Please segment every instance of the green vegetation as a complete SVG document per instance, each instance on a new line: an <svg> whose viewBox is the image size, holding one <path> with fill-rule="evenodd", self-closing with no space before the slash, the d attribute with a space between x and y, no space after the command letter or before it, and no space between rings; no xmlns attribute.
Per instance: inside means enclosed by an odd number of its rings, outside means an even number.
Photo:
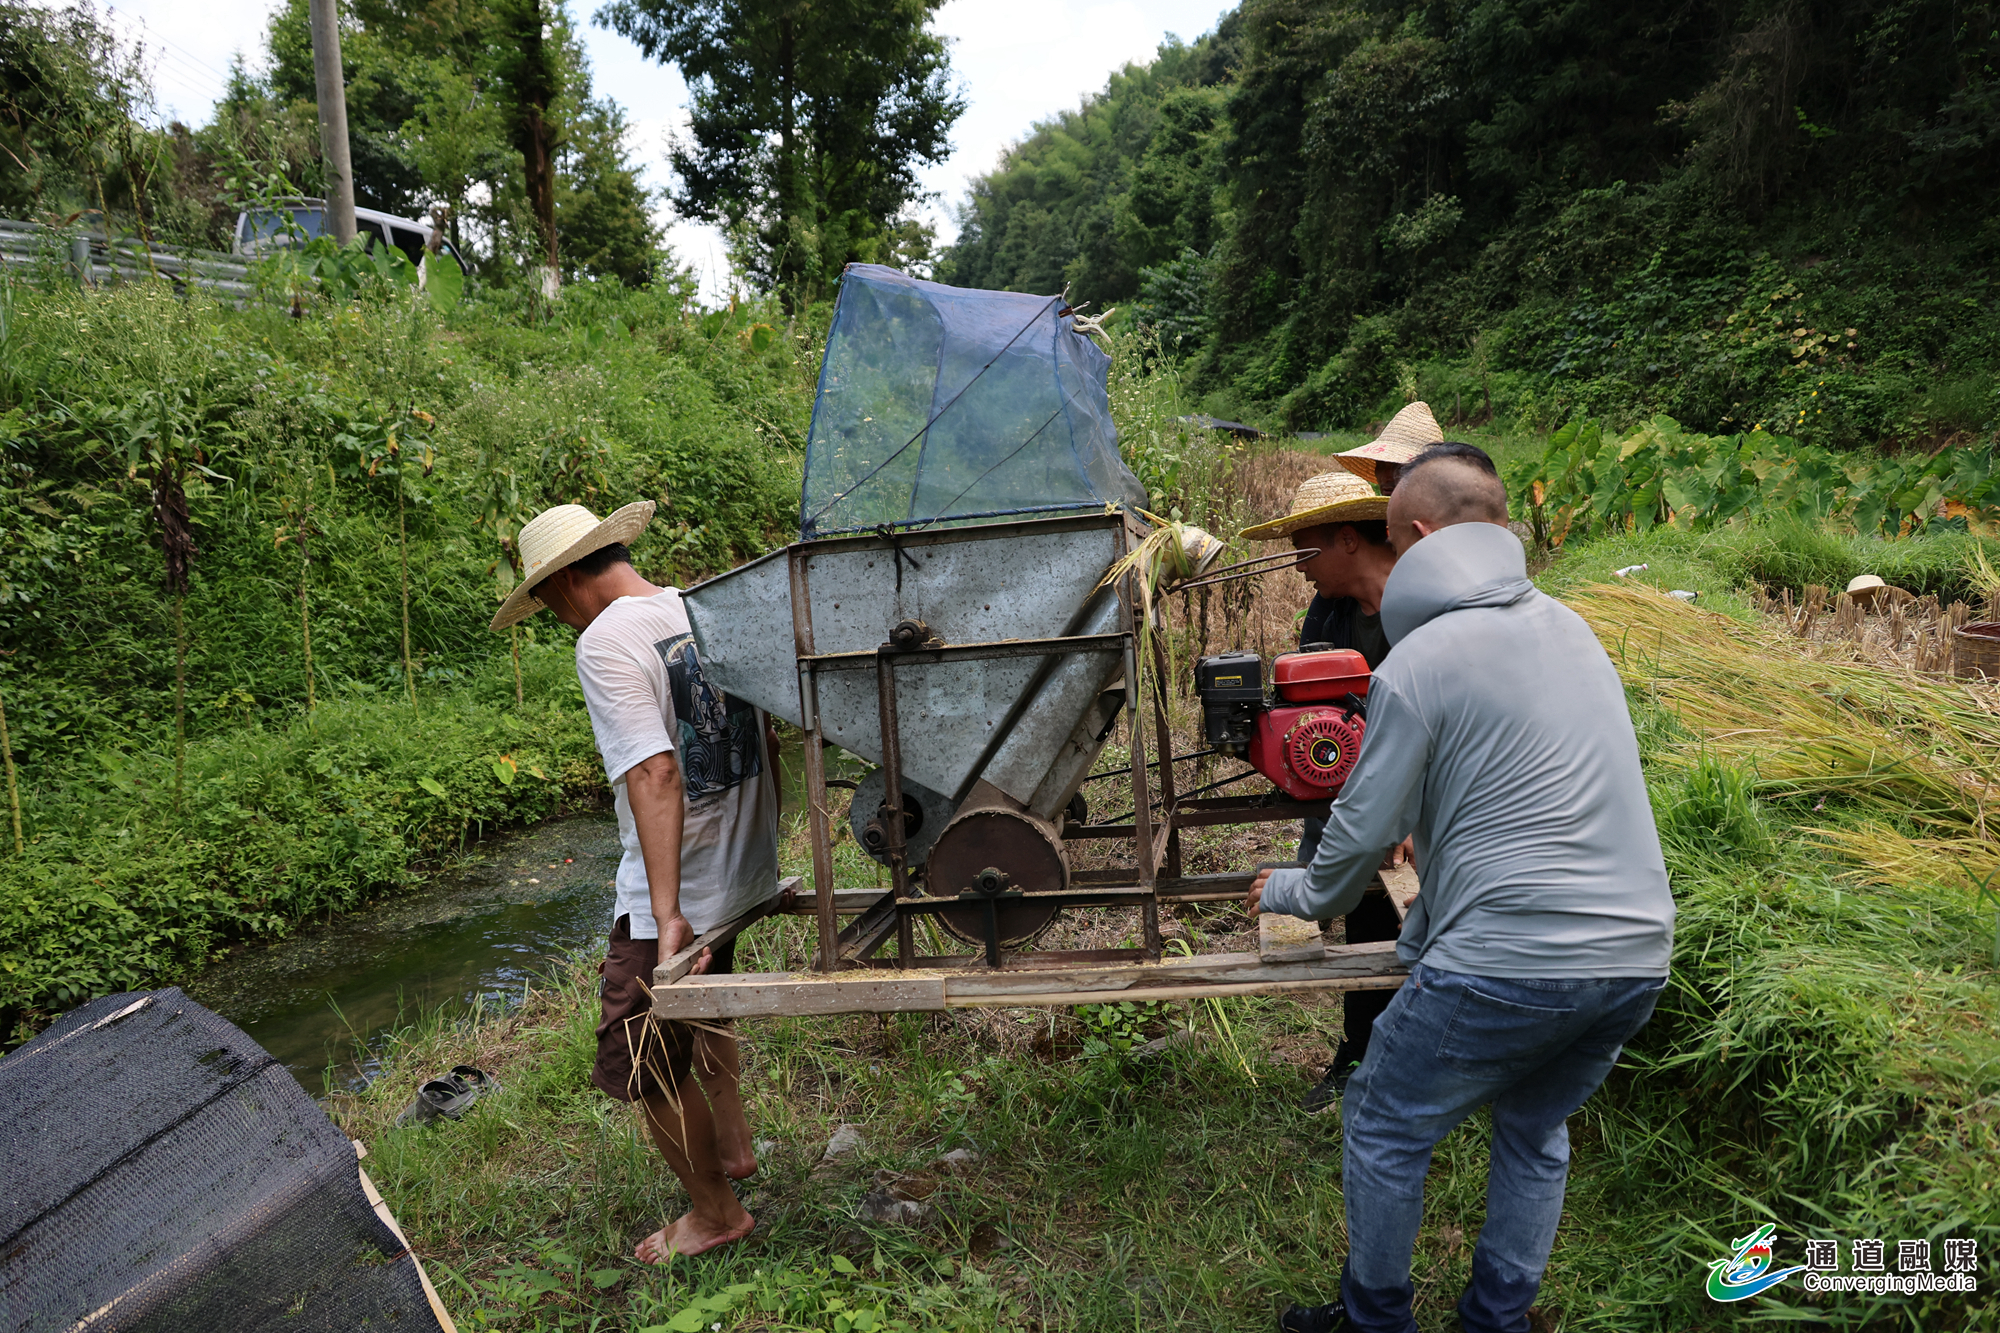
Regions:
<svg viewBox="0 0 2000 1333"><path fill-rule="evenodd" d="M940 0L826 0L810 6L767 0L721 7L679 0L612 0L599 19L634 41L646 55L679 67L692 92L690 142L675 144L670 157L682 185L675 198L685 216L708 219L727 228L737 269L797 305L831 296L846 262L869 261L923 269L930 263L931 229L903 212L921 194L917 171L949 155L948 132L966 106L953 84L946 42L928 28Z"/></svg>
<svg viewBox="0 0 2000 1333"><path fill-rule="evenodd" d="M817 355L807 326L788 338L751 306L703 314L678 286L574 288L552 315L532 314L506 293L470 297L445 315L405 288L378 282L357 300L231 310L146 285L85 296L52 280L0 292L0 678L28 851L0 864L0 1028L89 995L177 973L235 935L270 932L413 878L412 865L485 824L539 817L601 785L559 626L542 617L517 635L522 690L505 640L485 631L497 597L515 581L513 534L544 505L657 499L662 509L638 554L647 573L679 583L761 552L789 525ZM170 592L161 542L180 531L186 597Z"/></svg>
<svg viewBox="0 0 2000 1333"><path fill-rule="evenodd" d="M746 1243L660 1271L629 1262L631 1244L685 1204L626 1113L587 1088L592 1045L589 960L579 960L519 1011L454 1028L433 1022L403 1035L374 1083L334 1107L464 1326L506 1329L753 1329L984 1328L1233 1330L1264 1326L1287 1298L1330 1296L1343 1250L1338 1115L1308 1121L1296 1106L1338 1021L1334 1005L1288 997L1091 1010L761 1020L741 1025L754 1129L770 1142L746 1199L760 1226ZM1540 1303L1554 1328L1597 1331L1716 1330L1748 1318L1801 1328L1971 1330L2000 1328L1990 1303L1961 1297L1808 1299L1795 1282L1741 1311L1718 1308L1702 1294L1708 1264L1763 1220L1779 1224L1779 1260L1796 1263L1804 1237L1977 1240L1983 1257L2000 1241L1990 1162L2000 1146L2000 1019L1991 907L1960 883L1866 886L1811 830L1859 827L1894 805L1893 771L1817 788L1781 783L1716 758L1637 651L1622 656L1679 909L1673 985L1621 1071L1570 1125L1575 1159L1567 1210ZM1448 1331L1483 1214L1486 1161L1482 1116L1439 1146L1417 1251L1418 1321L1424 1333ZM389 1126L419 1078L465 1058L500 1072L508 1090L460 1124L400 1131ZM915 1229L856 1223L852 1211L876 1170L932 1176L934 1217ZM1697 537L1664 527L1604 544L1720 591L1730 580ZM755 927L738 954L745 969L791 966L810 949L810 924L792 918ZM1184 911L1176 929L1214 938L1246 929L1239 912L1221 905ZM868 1145L856 1160L822 1167L820 1152L839 1123L862 1125ZM933 1169L941 1153L974 1142L986 1156L964 1176ZM1140 1060L1133 1042L1186 1027L1198 1038ZM1569 547L1542 580L1559 587L1597 548ZM842 883L871 882L872 866L847 856ZM1898 733L1898 719L1873 710L1856 726Z"/></svg>
<svg viewBox="0 0 2000 1333"><path fill-rule="evenodd" d="M1580 412L1622 429L1664 413L1701 432L1738 433L1762 425L1828 448L1886 441L1948 446L2000 426L2000 316L1993 301L1996 25L1937 0L1892 7L1855 0L1814 8L1696 4L1664 14L1603 0L1557 7L1511 0L1456 6L1311 0L1243 0L1209 35L1114 75L1100 96L1039 126L974 186L940 275L963 284L1054 292L1124 308L1190 363L1195 396L1213 413L1298 428L1361 425L1421 397L1453 424L1503 418L1549 431Z"/></svg>
<svg viewBox="0 0 2000 1333"><path fill-rule="evenodd" d="M1970 520L2000 509L2000 470L1994 445L1945 450L1928 457L1843 456L1762 430L1719 438L1684 432L1673 419L1660 416L1622 440L1608 440L1595 421L1575 420L1554 434L1539 462L1520 461L1505 474L1515 506L1525 513L1538 547L1560 546L1571 537L1678 523L1702 531L1742 518L1808 524L1828 522L1865 536L1897 537L1928 526L1967 528Z"/></svg>

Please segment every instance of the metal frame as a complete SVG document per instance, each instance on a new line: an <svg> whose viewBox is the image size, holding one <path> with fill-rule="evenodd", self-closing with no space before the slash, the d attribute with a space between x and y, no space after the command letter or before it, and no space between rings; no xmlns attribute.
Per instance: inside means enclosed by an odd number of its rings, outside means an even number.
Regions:
<svg viewBox="0 0 2000 1333"><path fill-rule="evenodd" d="M1373 945L1326 949L1323 958L1302 960L1295 954L1209 955L1163 961L1159 905L1240 899L1254 874L1183 876L1179 831L1186 827L1272 822L1325 814L1328 802L1299 802L1279 794L1179 799L1166 698L1168 672L1163 645L1152 638L1151 728L1142 715L1139 614L1130 575L1117 583L1121 628L1114 633L983 643L900 647L887 641L872 651L821 654L815 647L808 560L831 542L874 543L870 537L835 538L792 546L787 554L801 715L813 893L790 907L775 899L695 942L687 956L768 915L790 911L813 914L818 934L814 972L764 977L765 997L758 1000L749 979L687 976L687 965L664 965L655 973L655 1012L671 1017L758 1013L930 1010L966 1003L1052 1003L1083 1003L1077 996L1099 993L1228 994L1313 988L1352 989L1398 985L1404 970L1392 953ZM1127 823L1067 828L1062 840L1130 839L1131 865L1074 873L1070 888L1054 892L1012 890L914 898L906 852L896 671L900 665L1035 656L1053 666L1066 654L1115 651L1123 655L1133 812ZM876 674L890 886L885 892L836 892L819 686L821 674L871 669ZM1143 946L1128 950L1001 951L996 908L1008 901L1046 902L1061 907L1141 907ZM918 956L914 941L914 918L983 903L987 909L984 948L970 955ZM1055 990L1025 982L982 991L969 977L1047 973ZM1119 528L1119 555L1128 554L1139 537L1129 517ZM893 933L898 945L893 961L870 957ZM998 524L956 530L989 539ZM1149 731L1161 762L1149 762ZM968 978L947 988L934 977ZM1004 733L1016 720L1011 715L995 730ZM865 981L900 976L908 983Z"/></svg>

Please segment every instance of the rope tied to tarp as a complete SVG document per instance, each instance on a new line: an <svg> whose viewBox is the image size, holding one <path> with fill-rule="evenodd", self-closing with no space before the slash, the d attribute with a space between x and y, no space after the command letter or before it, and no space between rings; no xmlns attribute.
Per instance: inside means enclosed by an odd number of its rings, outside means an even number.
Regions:
<svg viewBox="0 0 2000 1333"><path fill-rule="evenodd" d="M907 561L912 569L920 569L920 564L915 557L903 549L899 535L890 524L884 523L874 528L874 534L889 543L893 553L892 564L895 572L896 590L899 598L902 592L903 574L903 562Z"/></svg>

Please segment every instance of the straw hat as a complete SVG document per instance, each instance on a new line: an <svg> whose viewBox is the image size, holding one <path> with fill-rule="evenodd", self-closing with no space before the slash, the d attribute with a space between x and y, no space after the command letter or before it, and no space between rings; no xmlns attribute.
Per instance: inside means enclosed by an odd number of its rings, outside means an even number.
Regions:
<svg viewBox="0 0 2000 1333"><path fill-rule="evenodd" d="M1410 403L1395 415L1373 442L1335 456L1342 466L1372 484L1376 483L1376 462L1406 464L1425 448L1443 442L1444 437L1427 404L1421 401Z"/></svg>
<svg viewBox="0 0 2000 1333"><path fill-rule="evenodd" d="M559 505L544 511L524 525L519 535L519 548L526 573L523 580L504 601L489 628L495 631L508 627L543 609L544 604L531 591L551 574L593 552L613 544L628 544L644 530L657 508L652 500L628 504L601 521L582 505Z"/></svg>
<svg viewBox="0 0 2000 1333"><path fill-rule="evenodd" d="M1314 476L1303 482L1295 494L1289 513L1283 517L1247 528L1239 535L1245 540L1277 540L1302 529L1333 523L1386 520L1388 497L1377 495L1369 484L1351 471L1337 471Z"/></svg>
<svg viewBox="0 0 2000 1333"><path fill-rule="evenodd" d="M1852 579L1845 590L1848 595L1858 602L1866 605L1872 602L1887 586L1880 577L1870 574L1863 574Z"/></svg>

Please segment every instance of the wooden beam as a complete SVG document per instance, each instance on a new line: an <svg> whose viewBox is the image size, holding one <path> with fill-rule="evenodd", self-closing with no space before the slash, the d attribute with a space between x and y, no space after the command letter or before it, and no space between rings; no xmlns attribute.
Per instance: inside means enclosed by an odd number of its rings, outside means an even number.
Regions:
<svg viewBox="0 0 2000 1333"><path fill-rule="evenodd" d="M877 902L843 928L837 937L839 956L845 960L865 960L898 929L898 913L895 907L896 896L894 890L882 893Z"/></svg>
<svg viewBox="0 0 2000 1333"><path fill-rule="evenodd" d="M856 969L833 975L786 973L738 975L714 978L689 977L677 984L654 987L654 1016L667 1019L692 1020L760 1016L943 1011L947 1006L943 976L883 969Z"/></svg>
<svg viewBox="0 0 2000 1333"><path fill-rule="evenodd" d="M797 891L803 881L801 876L791 876L781 881L777 895L734 919L699 936L688 946L657 966L654 971L654 986L670 985L687 976L703 950L731 940L747 926L779 911L784 894Z"/></svg>
<svg viewBox="0 0 2000 1333"><path fill-rule="evenodd" d="M871 889L856 891L840 891L833 895L835 913L842 915L855 915L863 913L879 901L886 890ZM817 914L818 907L817 896L812 893L801 893L790 907L782 909L783 913L812 916Z"/></svg>
<svg viewBox="0 0 2000 1333"><path fill-rule="evenodd" d="M1379 872L1392 903L1395 907L1400 921L1406 919L1409 908L1419 892L1420 885L1416 872L1411 866L1405 865L1390 869L1385 869Z"/></svg>
<svg viewBox="0 0 2000 1333"><path fill-rule="evenodd" d="M1220 954L1067 968L1015 969L912 970L891 975L873 968L832 974L792 973L684 977L680 982L654 987L654 1015L666 1019L713 1019L778 1015L929 1011L960 1007L1003 1007L1099 1003L1118 998L1172 999L1299 990L1395 988L1407 970L1395 955L1393 942L1323 948L1319 958L1268 964L1255 953Z"/></svg>

